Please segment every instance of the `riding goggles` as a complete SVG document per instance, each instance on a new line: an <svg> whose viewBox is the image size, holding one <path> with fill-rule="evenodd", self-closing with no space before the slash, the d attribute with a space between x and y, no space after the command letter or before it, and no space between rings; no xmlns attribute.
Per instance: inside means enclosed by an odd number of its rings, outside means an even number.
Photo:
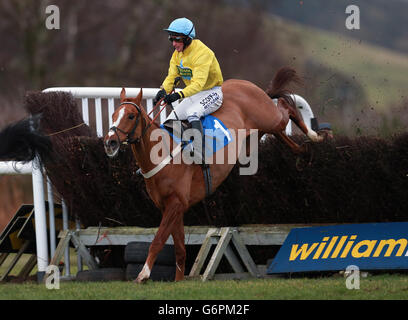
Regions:
<svg viewBox="0 0 408 320"><path fill-rule="evenodd" d="M185 38L184 36L175 36L169 35L168 39L169 39L170 42L183 42Z"/></svg>

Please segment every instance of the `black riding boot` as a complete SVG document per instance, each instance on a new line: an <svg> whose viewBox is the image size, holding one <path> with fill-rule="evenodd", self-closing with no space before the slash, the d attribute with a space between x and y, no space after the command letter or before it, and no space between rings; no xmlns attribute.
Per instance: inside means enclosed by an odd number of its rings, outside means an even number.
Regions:
<svg viewBox="0 0 408 320"><path fill-rule="evenodd" d="M191 155L192 156L194 157L194 162L200 164L205 165L205 150L204 145L205 137L204 137L202 124L200 120L193 120L195 121L191 121L192 129L195 129L199 131L201 139L200 138L201 142L200 144L199 139L197 142L194 138L193 145L193 151Z"/></svg>

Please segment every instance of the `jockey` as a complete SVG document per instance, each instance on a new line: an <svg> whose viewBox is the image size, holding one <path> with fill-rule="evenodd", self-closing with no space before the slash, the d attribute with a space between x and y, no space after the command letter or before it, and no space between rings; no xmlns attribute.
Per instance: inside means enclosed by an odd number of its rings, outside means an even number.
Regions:
<svg viewBox="0 0 408 320"><path fill-rule="evenodd" d="M167 77L164 80L153 102L154 106L162 97L169 104L178 100L181 101L170 114L166 120L172 119L187 120L191 123L192 128L198 130L202 138L200 142L194 140L194 157L195 162L200 161L204 162L204 150L202 149L203 133L203 129L200 118L216 111L222 104L223 95L221 89L223 78L218 62L213 51L207 47L204 43L197 39L194 25L188 18L180 18L173 21L166 30L169 35L169 39L175 50L171 58ZM174 81L177 77L181 77L186 86L182 91L171 93L173 87ZM176 112L177 116L173 113Z"/></svg>

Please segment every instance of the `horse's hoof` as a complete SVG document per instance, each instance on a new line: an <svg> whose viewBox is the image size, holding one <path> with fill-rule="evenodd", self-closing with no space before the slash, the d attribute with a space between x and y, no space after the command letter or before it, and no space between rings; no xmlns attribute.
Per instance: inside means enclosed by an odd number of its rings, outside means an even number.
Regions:
<svg viewBox="0 0 408 320"><path fill-rule="evenodd" d="M150 277L145 274L141 273L140 273L136 279L135 278L134 282L139 284L146 283L149 278Z"/></svg>
<svg viewBox="0 0 408 320"><path fill-rule="evenodd" d="M174 281L176 282L183 281L184 280L184 276L177 276L177 274Z"/></svg>
<svg viewBox="0 0 408 320"><path fill-rule="evenodd" d="M141 278L137 277L134 281L134 283L139 284L143 284L147 282L149 278L145 278L139 277Z"/></svg>
<svg viewBox="0 0 408 320"><path fill-rule="evenodd" d="M308 137L314 142L321 142L323 141L323 137L319 135L314 131L310 129L307 134Z"/></svg>
<svg viewBox="0 0 408 320"><path fill-rule="evenodd" d="M333 135L330 133L326 133L328 132L320 131L322 132L318 132L319 138L320 139L319 142L324 141L329 141L333 139Z"/></svg>

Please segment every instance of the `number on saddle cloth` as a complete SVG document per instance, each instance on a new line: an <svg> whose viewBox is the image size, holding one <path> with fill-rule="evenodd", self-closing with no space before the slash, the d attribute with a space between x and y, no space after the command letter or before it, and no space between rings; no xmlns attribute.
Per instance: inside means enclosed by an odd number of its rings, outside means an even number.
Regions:
<svg viewBox="0 0 408 320"><path fill-rule="evenodd" d="M205 136L205 156L209 157L233 141L233 137L229 129L223 124L221 120L211 115L207 115L201 119ZM160 127L168 132L171 136L176 142L178 144L182 142L182 138L189 138L189 135L183 133L187 131L185 130L191 129L191 124L184 120L180 125L180 121L174 120L168 120L166 123L161 125ZM187 140L183 148L193 141Z"/></svg>

